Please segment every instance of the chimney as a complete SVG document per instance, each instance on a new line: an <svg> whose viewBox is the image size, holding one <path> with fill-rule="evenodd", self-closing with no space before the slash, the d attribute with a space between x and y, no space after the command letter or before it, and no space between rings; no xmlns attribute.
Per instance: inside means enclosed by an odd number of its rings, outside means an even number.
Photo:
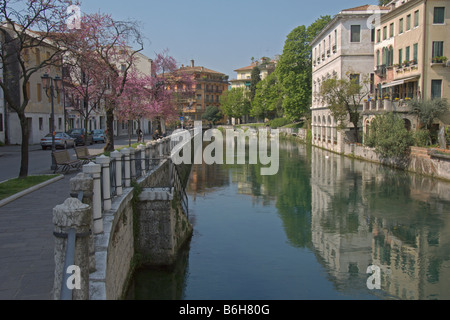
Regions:
<svg viewBox="0 0 450 320"><path fill-rule="evenodd" d="M194 65L194 60L192 58L191 62L191 66L193 69Z"/></svg>

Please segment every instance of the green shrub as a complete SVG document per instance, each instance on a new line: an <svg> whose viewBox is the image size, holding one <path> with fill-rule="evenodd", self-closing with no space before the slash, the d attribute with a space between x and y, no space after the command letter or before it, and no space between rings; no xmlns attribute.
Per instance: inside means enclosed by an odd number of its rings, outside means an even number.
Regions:
<svg viewBox="0 0 450 320"><path fill-rule="evenodd" d="M417 130L413 135L414 141L414 145L418 147L425 147L430 144L430 137L431 139L430 132L427 130Z"/></svg>
<svg viewBox="0 0 450 320"><path fill-rule="evenodd" d="M383 159L392 158L403 158L408 154L409 148L414 142L414 140L411 133L405 128L403 119L394 113L390 113L383 115L377 115L370 125L369 133L366 137L366 145L370 146L375 148L375 152Z"/></svg>
<svg viewBox="0 0 450 320"><path fill-rule="evenodd" d="M272 120L271 120L267 123L271 128L275 129L281 127L282 127L291 123L292 123L291 121L285 118L276 118Z"/></svg>

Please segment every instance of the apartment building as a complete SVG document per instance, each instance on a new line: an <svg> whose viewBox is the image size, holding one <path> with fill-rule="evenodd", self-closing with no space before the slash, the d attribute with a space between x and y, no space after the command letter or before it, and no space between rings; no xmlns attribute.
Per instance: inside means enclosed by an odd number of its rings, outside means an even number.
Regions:
<svg viewBox="0 0 450 320"><path fill-rule="evenodd" d="M350 76L359 79L368 78L372 80L374 76L373 63L375 32L371 21L375 15L379 15L388 12L387 8L367 5L343 10L329 22L312 42L312 91L312 144L338 152L342 152L345 141L353 141L353 126L350 122L345 130L338 130L338 123L333 117L329 108L319 97L321 85L325 80L334 77L340 79Z"/></svg>
<svg viewBox="0 0 450 320"><path fill-rule="evenodd" d="M230 80L231 84L231 88L238 88L240 87L249 88L251 83L251 79L252 71L254 67L258 67L260 70L260 77L262 81L264 79L275 70L277 62L278 62L278 58L272 59L266 57L262 57L259 61L255 61L251 63L251 65L234 70L237 74L236 79Z"/></svg>
<svg viewBox="0 0 450 320"><path fill-rule="evenodd" d="M195 66L195 61L191 60L190 66L181 66L180 71L188 75L193 75L196 86L194 96L193 98L181 102L182 109L182 113L184 116L184 122L186 123L197 120L202 120L202 116L208 106L217 106L220 110L220 96L227 90L229 85L228 76L220 72L212 70L202 66Z"/></svg>
<svg viewBox="0 0 450 320"><path fill-rule="evenodd" d="M399 113L404 119L407 129L416 129L419 124L417 119L409 113L411 111L407 103L410 99L417 98L426 100L436 98L450 98L450 64L446 57L450 55L450 0L395 0L388 4L390 11L382 16L380 25L376 29L376 42L374 47L375 93L375 99L364 106L365 115L364 124L365 132L371 120L379 111L393 111ZM438 120L439 124L449 123L450 115Z"/></svg>
<svg viewBox="0 0 450 320"><path fill-rule="evenodd" d="M46 74L53 78L57 76L61 77L62 71L61 66L48 66L40 71L34 73L26 84L26 93L29 99L25 112L28 123L29 135L29 144L36 144L40 142L40 139L51 131L51 98L47 91L44 89L41 77ZM22 144L21 127L20 122L16 112L6 105L2 109L0 129L1 136L8 144ZM55 52L55 48L50 41L47 39L41 42L39 46L27 48L20 51L23 60L28 70L40 65L44 61L49 60ZM23 91L21 90L23 82L19 75L19 61L17 59L8 61L8 76L6 76L4 68L2 68L2 79L12 88L10 93L18 105L24 100ZM63 97L62 92L56 92L54 103L54 117L55 131L64 131L64 116ZM17 53L13 46L6 45L6 43L11 44L14 34L6 23L1 26L3 32L2 37L5 52L9 51L10 59L15 59ZM37 33L29 30L27 34L30 38L41 39L42 37ZM2 93L1 101L4 102Z"/></svg>

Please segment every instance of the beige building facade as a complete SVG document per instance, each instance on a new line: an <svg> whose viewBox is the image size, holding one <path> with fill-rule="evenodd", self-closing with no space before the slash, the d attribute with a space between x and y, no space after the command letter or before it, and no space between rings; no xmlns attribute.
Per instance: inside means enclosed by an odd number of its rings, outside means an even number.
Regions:
<svg viewBox="0 0 450 320"><path fill-rule="evenodd" d="M338 152L342 152L344 143L352 140L353 134L350 133L354 126L349 121L347 129L339 131L337 122L333 117L329 108L319 97L321 86L324 81L333 77L340 79L350 76L356 77L362 80L366 78L373 78L373 68L374 30L370 21L374 16L387 12L386 8L367 5L343 10L337 14L312 42L312 58L313 62L312 71L312 103L311 107L312 115L312 143L317 146Z"/></svg>
<svg viewBox="0 0 450 320"><path fill-rule="evenodd" d="M371 120L379 113L393 111L401 115L408 129L417 129L420 125L416 117L410 113L409 101L415 98L427 100L435 98L441 98L450 99L450 65L446 56L450 56L450 1L440 0L415 0L405 1L395 0L388 4L390 11L382 16L380 25L376 29L376 42L374 48L374 58L375 86L374 99L364 105L364 130L366 132ZM450 117L447 113L440 119L436 119L436 125L450 124Z"/></svg>
<svg viewBox="0 0 450 320"><path fill-rule="evenodd" d="M46 74L53 78L57 76L61 77L62 73L61 67L57 66L50 66L33 74L26 86L29 99L25 112L27 118L29 131L29 144L40 144L40 139L51 132L51 100L50 96L43 86L41 77ZM7 135L9 144L21 144L22 142L20 122L16 112L7 107L4 110L4 136ZM28 66L27 69L31 68L40 64L43 60L48 59L53 54L54 50L48 42L43 42L39 47L35 47L23 50L23 59ZM54 116L55 132L64 131L64 117L63 94L55 90L54 107ZM17 99L23 100L24 98L22 90L17 90ZM20 89L22 85L22 79L19 84Z"/></svg>

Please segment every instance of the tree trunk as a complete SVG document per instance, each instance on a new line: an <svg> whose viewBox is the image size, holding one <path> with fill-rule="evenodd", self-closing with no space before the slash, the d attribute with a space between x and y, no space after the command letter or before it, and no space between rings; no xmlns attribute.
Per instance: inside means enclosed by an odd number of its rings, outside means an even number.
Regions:
<svg viewBox="0 0 450 320"><path fill-rule="evenodd" d="M26 178L28 175L29 153L28 146L29 148L29 132L27 119L24 113L20 112L22 113L18 113L19 121L20 119L21 131L22 140L21 149L21 161L20 165L19 178Z"/></svg>
<svg viewBox="0 0 450 320"><path fill-rule="evenodd" d="M114 112L109 107L106 111L106 120L107 136L107 140L104 149L104 151L110 151L110 152L114 151L114 130L113 126L114 122Z"/></svg>
<svg viewBox="0 0 450 320"><path fill-rule="evenodd" d="M131 137L132 125L132 121L130 120L128 120L128 133L129 147L131 147Z"/></svg>

